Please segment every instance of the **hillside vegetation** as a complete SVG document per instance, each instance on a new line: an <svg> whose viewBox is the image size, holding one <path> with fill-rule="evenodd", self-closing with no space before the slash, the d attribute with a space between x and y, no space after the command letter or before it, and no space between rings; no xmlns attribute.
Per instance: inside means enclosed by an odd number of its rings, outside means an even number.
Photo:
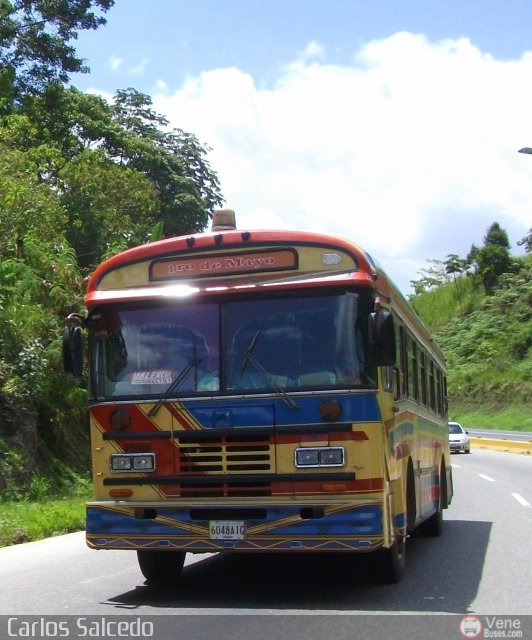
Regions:
<svg viewBox="0 0 532 640"><path fill-rule="evenodd" d="M511 261L511 271L499 274L496 283L486 290L478 271L466 271L443 279L444 281L411 297L411 302L418 314L428 326L447 358L448 374L449 416L471 427L489 427L532 431L532 273L532 254Z"/></svg>

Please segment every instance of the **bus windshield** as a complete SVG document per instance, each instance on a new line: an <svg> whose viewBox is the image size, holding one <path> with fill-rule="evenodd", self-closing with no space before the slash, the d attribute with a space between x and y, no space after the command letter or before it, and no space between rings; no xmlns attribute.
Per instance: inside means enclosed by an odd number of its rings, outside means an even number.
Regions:
<svg viewBox="0 0 532 640"><path fill-rule="evenodd" d="M376 375L371 356L368 320L372 305L368 294L347 292L340 295L224 300L214 303L192 303L138 308L108 307L94 310L89 319L90 392L93 399L126 396L162 398L171 389L171 396L261 393L374 386Z"/></svg>

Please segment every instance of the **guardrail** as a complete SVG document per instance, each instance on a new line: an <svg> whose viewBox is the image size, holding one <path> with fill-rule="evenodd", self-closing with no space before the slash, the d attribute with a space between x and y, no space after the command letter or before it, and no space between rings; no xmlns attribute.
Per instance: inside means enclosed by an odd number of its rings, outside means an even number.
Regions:
<svg viewBox="0 0 532 640"><path fill-rule="evenodd" d="M532 441L520 441L504 439L495 439L480 437L469 437L471 448L480 448L517 453L528 455L532 455Z"/></svg>

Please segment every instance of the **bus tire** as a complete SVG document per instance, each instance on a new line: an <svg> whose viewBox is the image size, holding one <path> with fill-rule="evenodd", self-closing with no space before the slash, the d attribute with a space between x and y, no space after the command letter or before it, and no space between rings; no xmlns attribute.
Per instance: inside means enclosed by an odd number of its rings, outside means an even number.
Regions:
<svg viewBox="0 0 532 640"><path fill-rule="evenodd" d="M184 564L186 552L172 551L137 550L137 557L140 569L147 582L151 584L161 583L166 584L174 582L180 574Z"/></svg>
<svg viewBox="0 0 532 640"><path fill-rule="evenodd" d="M379 551L379 577L382 582L386 584L395 584L400 582L405 572L406 566L406 538L395 539L394 544L389 548L384 548Z"/></svg>

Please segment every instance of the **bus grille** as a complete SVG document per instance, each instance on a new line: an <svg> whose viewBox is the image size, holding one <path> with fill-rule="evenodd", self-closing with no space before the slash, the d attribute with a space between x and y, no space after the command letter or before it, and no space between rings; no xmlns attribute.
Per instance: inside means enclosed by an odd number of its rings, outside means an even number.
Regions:
<svg viewBox="0 0 532 640"><path fill-rule="evenodd" d="M176 469L177 473L205 475L209 473L228 474L270 473L274 471L273 449L270 444L269 439L263 436L235 435L218 436L210 438L201 437L196 440L192 439L189 432L186 437L176 439L179 446Z"/></svg>
<svg viewBox="0 0 532 640"><path fill-rule="evenodd" d="M186 486L181 486L180 493L181 497L187 498L224 497L246 497L271 496L271 486L269 481L263 482L251 481L249 482L233 482L193 483L187 482Z"/></svg>

